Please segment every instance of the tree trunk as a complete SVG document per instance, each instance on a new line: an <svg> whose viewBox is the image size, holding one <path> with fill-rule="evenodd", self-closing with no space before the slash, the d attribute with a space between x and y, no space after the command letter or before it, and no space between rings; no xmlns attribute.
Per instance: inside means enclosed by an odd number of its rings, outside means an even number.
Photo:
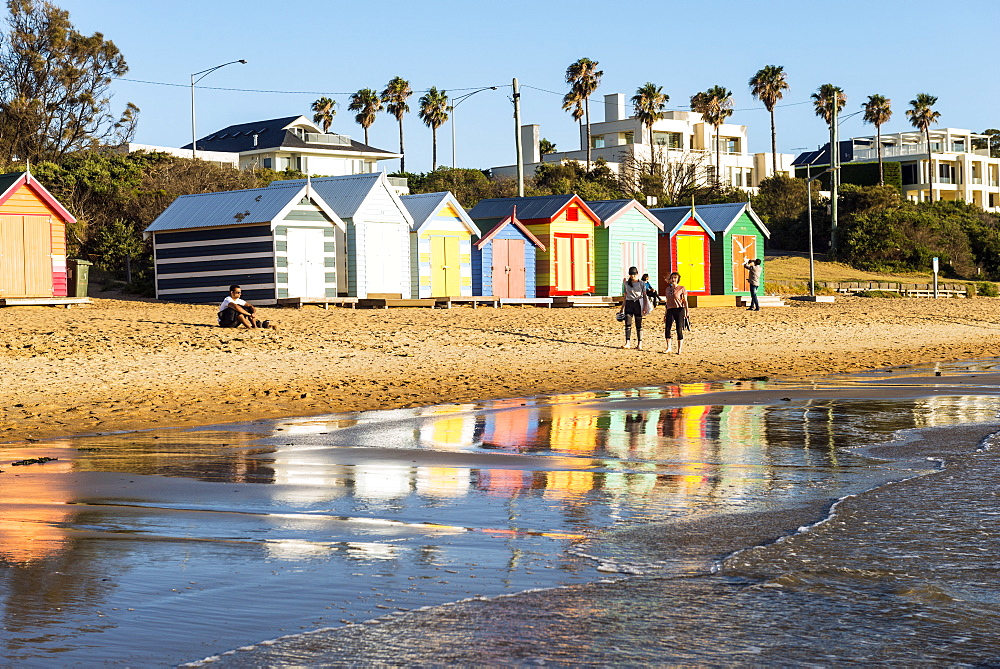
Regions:
<svg viewBox="0 0 1000 669"><path fill-rule="evenodd" d="M364 130L365 144L370 146L369 141L369 131L368 127L364 127Z"/></svg>
<svg viewBox="0 0 1000 669"><path fill-rule="evenodd" d="M435 171L437 166L437 150L436 131L436 127L432 127L432 171Z"/></svg>
<svg viewBox="0 0 1000 669"><path fill-rule="evenodd" d="M586 169L589 174L591 167L591 133L589 111L589 96L585 100L586 130Z"/></svg>
<svg viewBox="0 0 1000 669"><path fill-rule="evenodd" d="M773 106L769 109L771 122L771 134L772 156L772 163L773 171L772 176L777 176L778 168L777 163L776 140L776 135L774 111L773 112Z"/></svg>
<svg viewBox="0 0 1000 669"><path fill-rule="evenodd" d="M401 117L398 119L399 123L399 138L401 159L400 168L400 172L405 172L405 163L404 140L404 134L402 118Z"/></svg>
<svg viewBox="0 0 1000 669"><path fill-rule="evenodd" d="M719 126L715 126L716 134L715 142L716 144L716 165L715 184L717 188L721 188L721 147L719 133Z"/></svg>
<svg viewBox="0 0 1000 669"><path fill-rule="evenodd" d="M882 151L880 129L880 125L876 125L877 135L877 153L879 169L879 185L884 186L883 164L882 155Z"/></svg>

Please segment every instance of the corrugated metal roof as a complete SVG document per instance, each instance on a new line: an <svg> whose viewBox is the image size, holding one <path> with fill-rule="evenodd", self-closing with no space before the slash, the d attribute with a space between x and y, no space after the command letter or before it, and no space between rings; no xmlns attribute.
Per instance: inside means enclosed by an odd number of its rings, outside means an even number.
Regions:
<svg viewBox="0 0 1000 669"><path fill-rule="evenodd" d="M596 215L600 218L602 222L616 214L632 202L630 199L622 199L620 200L586 201L586 203Z"/></svg>
<svg viewBox="0 0 1000 669"><path fill-rule="evenodd" d="M649 210L663 225L663 229L668 232L673 230L690 216L691 207L671 207L669 208L658 208Z"/></svg>
<svg viewBox="0 0 1000 669"><path fill-rule="evenodd" d="M517 218L522 221L538 219L553 218L575 195L553 195L546 196L499 198L480 200L477 204L469 213L470 217L474 219L482 219L503 218L511 214L514 206L517 205Z"/></svg>
<svg viewBox="0 0 1000 669"><path fill-rule="evenodd" d="M450 192L439 192L401 196L400 199L406 207L414 221L413 230L417 230L430 218L435 214L451 193Z"/></svg>
<svg viewBox="0 0 1000 669"><path fill-rule="evenodd" d="M310 179L312 189L343 219L353 218L368 196L383 177L381 172L354 175ZM273 181L270 187L285 185L305 185L306 179L301 180Z"/></svg>
<svg viewBox="0 0 1000 669"><path fill-rule="evenodd" d="M265 188L252 189L180 196L146 228L145 233L191 228L236 225L247 225L271 222L293 199L300 198L304 183L290 183L286 185L271 185Z"/></svg>

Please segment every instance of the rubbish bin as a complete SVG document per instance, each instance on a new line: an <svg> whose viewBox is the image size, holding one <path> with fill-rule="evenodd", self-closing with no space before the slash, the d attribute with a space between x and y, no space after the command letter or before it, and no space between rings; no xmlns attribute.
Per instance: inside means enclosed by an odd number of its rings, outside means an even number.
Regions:
<svg viewBox="0 0 1000 669"><path fill-rule="evenodd" d="M67 264L68 292L70 297L88 297L89 269L93 263L87 260L81 259L68 259Z"/></svg>

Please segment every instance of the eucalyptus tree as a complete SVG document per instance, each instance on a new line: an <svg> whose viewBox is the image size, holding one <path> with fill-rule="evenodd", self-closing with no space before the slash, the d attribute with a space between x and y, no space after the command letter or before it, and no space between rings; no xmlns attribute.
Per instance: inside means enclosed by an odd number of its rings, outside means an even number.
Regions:
<svg viewBox="0 0 1000 669"><path fill-rule="evenodd" d="M924 93L919 93L914 100L909 101L911 108L904 112L912 125L924 134L927 147L928 159L928 179L930 200L934 201L934 191L933 187L934 179L930 137L929 132L930 127L940 117L940 113L932 109L933 105L937 103L937 97Z"/></svg>
<svg viewBox="0 0 1000 669"><path fill-rule="evenodd" d="M418 115L425 125L432 129L432 171L437 169L437 143L436 132L448 119L449 99L447 93L432 86L419 101L420 106Z"/></svg>
<svg viewBox="0 0 1000 669"><path fill-rule="evenodd" d="M404 132L403 127L403 116L411 110L406 100L413 94L409 82L400 77L396 76L388 82L385 89L381 92L380 96L386 111L397 119L399 126L399 141L401 158L400 171L405 172Z"/></svg>
<svg viewBox="0 0 1000 669"><path fill-rule="evenodd" d="M590 127L589 97L598 89L603 72L597 69L599 62L586 58L581 58L568 67L565 74L565 82L571 85L571 92L575 91L582 99L586 120L586 134L587 170L590 171L592 145Z"/></svg>
<svg viewBox="0 0 1000 669"><path fill-rule="evenodd" d="M382 100L377 92L374 89L367 88L359 90L351 95L350 101L348 109L357 113L354 120L363 127L364 132L365 144L369 145L369 129L376 119L376 115L383 110Z"/></svg>
<svg viewBox="0 0 1000 669"><path fill-rule="evenodd" d="M871 94L862 106L864 113L863 117L864 121L875 126L877 135L876 144L879 172L879 185L884 185L883 162L882 155L881 132L881 126L888 122L892 118L891 100L879 94Z"/></svg>
<svg viewBox="0 0 1000 669"><path fill-rule="evenodd" d="M697 93L690 98L690 110L700 113L704 121L712 125L715 131L716 166L715 173L715 185L720 186L721 162L721 144L719 134L719 128L733 112L733 106L732 93L724 87L716 85L702 92Z"/></svg>
<svg viewBox="0 0 1000 669"><path fill-rule="evenodd" d="M656 86L652 81L638 88L631 100L634 108L634 115L647 129L649 138L650 158L650 174L655 174L655 169L653 133L652 128L656 121L660 120L664 117L666 104L669 100L669 95L663 93L662 87Z"/></svg>
<svg viewBox="0 0 1000 669"><path fill-rule="evenodd" d="M311 109L314 113L312 121L320 125L324 133L328 132L331 125L336 114L336 108L337 102L329 97L324 96L312 103Z"/></svg>
<svg viewBox="0 0 1000 669"><path fill-rule="evenodd" d="M774 175L778 170L776 144L776 130L774 110L775 106L783 98L784 92L790 88L782 66L768 65L761 69L750 79L748 83L752 96L762 102L770 115L771 128L772 165Z"/></svg>

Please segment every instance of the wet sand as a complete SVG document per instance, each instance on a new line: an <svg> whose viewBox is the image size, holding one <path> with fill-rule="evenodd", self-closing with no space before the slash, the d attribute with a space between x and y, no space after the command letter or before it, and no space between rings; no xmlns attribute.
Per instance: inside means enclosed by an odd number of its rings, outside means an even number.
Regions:
<svg viewBox="0 0 1000 669"><path fill-rule="evenodd" d="M0 407L0 441L39 439L66 435L401 407L592 389L599 390L681 382L772 377L798 379L888 366L993 356L1000 338L996 299L870 299L845 297L832 304L793 303L755 313L735 308L694 309L684 355L663 355L662 311L654 312L646 329L646 351L621 351L622 331L608 308L546 309L524 307L436 310L264 309L281 328L277 331L222 330L214 326L214 307L102 299L85 308L0 308L0 360L5 372Z"/></svg>

